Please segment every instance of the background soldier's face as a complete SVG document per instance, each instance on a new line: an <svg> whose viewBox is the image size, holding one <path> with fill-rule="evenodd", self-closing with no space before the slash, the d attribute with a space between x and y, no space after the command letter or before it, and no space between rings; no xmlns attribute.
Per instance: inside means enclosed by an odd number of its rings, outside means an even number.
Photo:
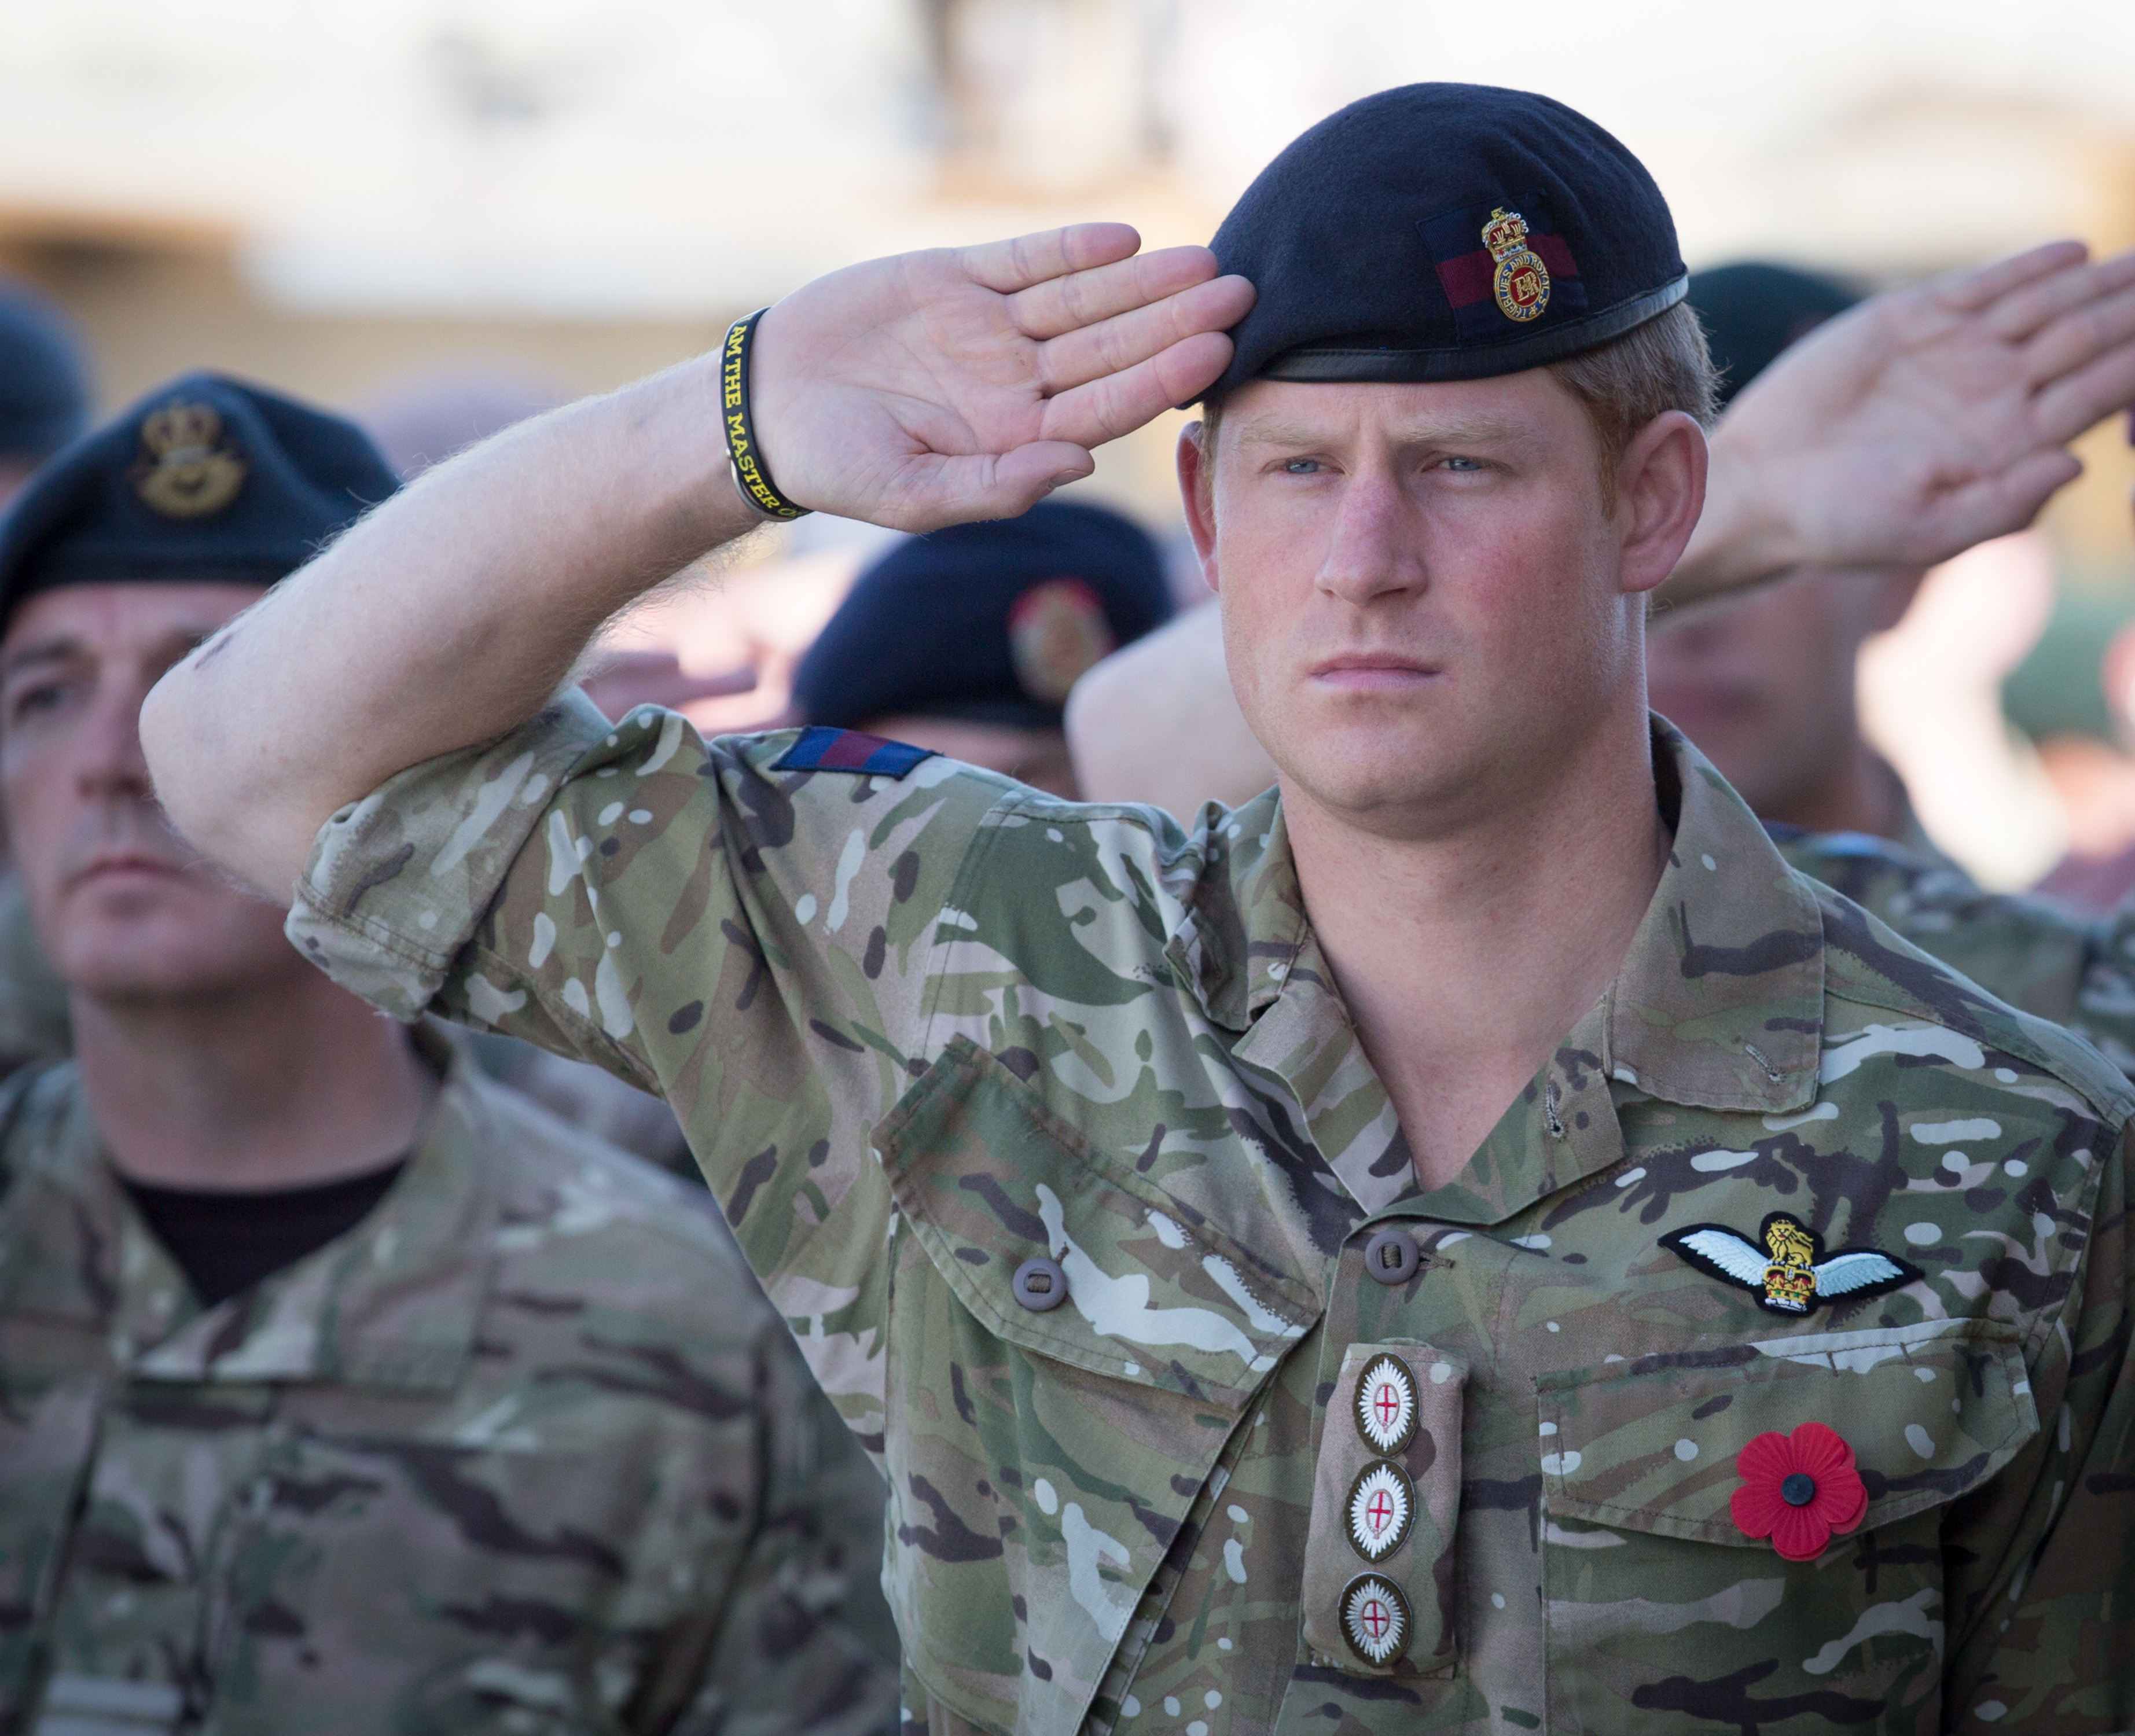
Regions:
<svg viewBox="0 0 2135 1736"><path fill-rule="evenodd" d="M1342 385L1259 380L1227 401L1203 476L1182 445L1189 512L1209 580L1220 591L1227 665L1246 718L1293 790L1376 832L1426 832L1496 807L1552 765L1610 708L1640 702L1642 607L1624 578L1626 513L1604 515L1598 442L1584 409L1544 371L1479 381L1426 385Z"/></svg>
<svg viewBox="0 0 2135 1736"><path fill-rule="evenodd" d="M282 914L205 864L171 830L155 800L138 742L138 714L147 692L165 670L261 594L256 585L175 582L69 586L32 595L18 607L0 645L0 803L38 937L61 977L73 990L119 999L193 995L257 982L264 974L309 970L281 935Z"/></svg>

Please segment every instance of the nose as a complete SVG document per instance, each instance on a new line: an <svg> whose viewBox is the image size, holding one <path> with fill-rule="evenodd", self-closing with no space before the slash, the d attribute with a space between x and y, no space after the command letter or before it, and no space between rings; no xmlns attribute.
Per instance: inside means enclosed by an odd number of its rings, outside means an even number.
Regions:
<svg viewBox="0 0 2135 1736"><path fill-rule="evenodd" d="M1389 593L1422 589L1428 582L1412 506L1393 476L1374 467L1358 470L1346 479L1336 511L1331 537L1316 583L1319 591L1360 607Z"/></svg>
<svg viewBox="0 0 2135 1736"><path fill-rule="evenodd" d="M128 682L100 684L77 740L76 782L83 795L108 800L153 801L152 783L142 748L138 719L147 691L146 685Z"/></svg>

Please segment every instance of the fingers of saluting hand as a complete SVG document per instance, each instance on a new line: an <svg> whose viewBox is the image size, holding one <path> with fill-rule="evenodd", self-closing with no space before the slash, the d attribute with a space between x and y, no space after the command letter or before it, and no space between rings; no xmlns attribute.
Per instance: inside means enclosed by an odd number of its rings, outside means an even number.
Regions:
<svg viewBox="0 0 2135 1736"><path fill-rule="evenodd" d="M1081 224L959 249L956 256L974 282L1007 296L1069 274L1097 270L1135 255L1141 238L1130 225L1099 222Z"/></svg>
<svg viewBox="0 0 2135 1736"><path fill-rule="evenodd" d="M1029 337L1049 340L1152 304L1215 278L1218 269L1213 254L1203 246L1180 246L1139 254L1096 268L1063 273L1017 293L1010 298L1009 314L1018 329Z"/></svg>
<svg viewBox="0 0 2135 1736"><path fill-rule="evenodd" d="M2026 341L2099 300L2112 297L2135 282L2135 259L2125 254L2095 263L2082 262L2061 268L2029 282L1995 302L1982 315L1987 330L1998 337L2017 342Z"/></svg>
<svg viewBox="0 0 2135 1736"><path fill-rule="evenodd" d="M2080 241L2065 240L2049 243L2001 259L1953 272L1929 286L1931 293L1957 310L1976 312L2015 296L2039 280L2081 265L2089 252Z"/></svg>
<svg viewBox="0 0 2135 1736"><path fill-rule="evenodd" d="M2025 374L2033 385L2043 385L2087 365L2092 360L2135 339L2135 271L2125 273L2128 280L2108 288L2102 287L2043 326L2022 345Z"/></svg>
<svg viewBox="0 0 2135 1736"><path fill-rule="evenodd" d="M1147 306L1139 307L1093 325L1063 333L1039 346L1037 375L1041 389L1049 396L1132 368L1198 335L1224 331L1243 317L1254 299L1251 285L1242 278L1229 277L1198 283Z"/></svg>
<svg viewBox="0 0 2135 1736"><path fill-rule="evenodd" d="M1202 331L1122 370L1105 373L1048 399L1043 412L1042 428L1045 439L1066 441L1081 447L1092 447L1138 428L1169 407L1194 399L1222 374L1233 354L1231 340L1218 331Z"/></svg>
<svg viewBox="0 0 2135 1736"><path fill-rule="evenodd" d="M2128 339L2051 382L2037 393L2032 406L2036 442L2059 447L2121 409L2135 404L2135 338Z"/></svg>

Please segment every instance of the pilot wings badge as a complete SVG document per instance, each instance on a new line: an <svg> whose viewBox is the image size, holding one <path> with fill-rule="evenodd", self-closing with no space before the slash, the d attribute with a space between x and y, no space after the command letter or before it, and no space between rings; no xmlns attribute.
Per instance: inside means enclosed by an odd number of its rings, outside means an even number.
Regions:
<svg viewBox="0 0 2135 1736"><path fill-rule="evenodd" d="M1824 1303L1848 1299L1868 1299L1923 1278L1916 1267L1872 1248L1848 1248L1825 1255L1819 1236L1789 1214L1774 1211L1765 1219L1759 1232L1762 1249L1723 1226L1696 1225L1664 1235L1659 1241L1692 1265L1727 1283L1752 1292L1765 1309L1786 1315L1807 1316Z"/></svg>

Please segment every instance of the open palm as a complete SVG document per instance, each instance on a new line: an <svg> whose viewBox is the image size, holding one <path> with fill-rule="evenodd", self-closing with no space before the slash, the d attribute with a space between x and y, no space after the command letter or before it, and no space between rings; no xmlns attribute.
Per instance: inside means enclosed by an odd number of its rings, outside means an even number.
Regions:
<svg viewBox="0 0 2135 1736"><path fill-rule="evenodd" d="M1221 278L1208 249L1189 246L1138 254L1139 236L1125 225L1091 223L971 249L932 250L861 264L817 279L775 305L761 322L751 365L755 430L773 477L787 496L812 508L910 530L1020 514L1054 486L1090 472L1090 448L1138 428L1169 406L1197 397L1228 365L1232 345L1223 332L1249 310L1254 293L1242 278Z"/></svg>
<svg viewBox="0 0 2135 1736"><path fill-rule="evenodd" d="M1715 471L1726 465L1766 497L1784 502L1799 564L1926 566L2029 523L2050 494L2081 472L2067 442L2135 399L2135 254L2090 264L2080 244L2064 241L1868 300L1803 339L1743 391L1714 436Z"/></svg>

